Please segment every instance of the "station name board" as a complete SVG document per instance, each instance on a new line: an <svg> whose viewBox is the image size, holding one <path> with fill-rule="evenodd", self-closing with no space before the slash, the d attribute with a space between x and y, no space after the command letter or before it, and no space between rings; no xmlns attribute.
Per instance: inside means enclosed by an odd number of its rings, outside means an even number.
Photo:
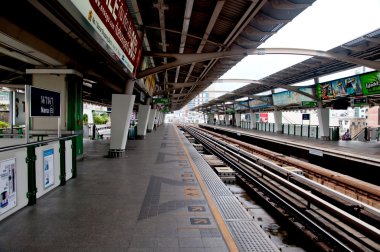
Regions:
<svg viewBox="0 0 380 252"><path fill-rule="evenodd" d="M121 62L131 73L134 73L135 69L138 65L140 60L142 47L140 38L139 38L131 15L130 14L125 0L109 0L105 1L97 0L89 0L85 1L81 0L70 0L96 32L103 40L102 45L106 42L107 46L105 49L111 49L114 59Z"/></svg>
<svg viewBox="0 0 380 252"><path fill-rule="evenodd" d="M47 90L34 87L31 87L31 116L46 117L59 117L60 115L60 93Z"/></svg>

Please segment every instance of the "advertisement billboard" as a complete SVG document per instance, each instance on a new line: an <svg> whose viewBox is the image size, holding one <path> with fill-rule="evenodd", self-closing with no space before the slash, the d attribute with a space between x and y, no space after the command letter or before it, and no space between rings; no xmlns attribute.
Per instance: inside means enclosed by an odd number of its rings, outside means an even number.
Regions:
<svg viewBox="0 0 380 252"><path fill-rule="evenodd" d="M11 209L15 207L17 203L16 198L16 160L17 159L13 158L12 159L4 160L0 161L0 215Z"/></svg>
<svg viewBox="0 0 380 252"><path fill-rule="evenodd" d="M374 71L376 72L371 72L360 75L360 80L362 85L363 95L369 95L376 94L380 94L380 72Z"/></svg>
<svg viewBox="0 0 380 252"><path fill-rule="evenodd" d="M335 99L337 98L351 96L361 95L362 93L362 88L359 76L357 75L358 76L353 76L346 78L339 79L323 83L318 84L317 87L317 95L320 99L325 100Z"/></svg>
<svg viewBox="0 0 380 252"><path fill-rule="evenodd" d="M367 95L380 94L380 73L377 71L362 74L340 79L318 84L317 87L317 97L323 100L327 100L334 99L342 97L355 96Z"/></svg>
<svg viewBox="0 0 380 252"><path fill-rule="evenodd" d="M113 52L113 58L118 62L120 62L133 74L140 61L142 47L140 38L138 36L132 17L129 12L126 1L116 0L105 1L93 0L89 0L85 1L81 0L71 0L72 4L78 9L87 22L84 27L87 31L89 24L92 28L103 40L100 44L107 50ZM94 33L89 30L90 35Z"/></svg>
<svg viewBox="0 0 380 252"><path fill-rule="evenodd" d="M307 101L312 101L314 100L310 98L298 93L291 91L283 91L285 92L276 93L272 95L273 99L273 105L278 106L283 106L291 104L302 104L302 102ZM314 96L314 93L313 88L300 88L299 90Z"/></svg>

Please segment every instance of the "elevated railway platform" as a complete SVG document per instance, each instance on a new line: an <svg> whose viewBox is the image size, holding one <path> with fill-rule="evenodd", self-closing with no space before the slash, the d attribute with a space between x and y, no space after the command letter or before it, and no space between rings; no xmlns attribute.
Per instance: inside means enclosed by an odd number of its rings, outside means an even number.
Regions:
<svg viewBox="0 0 380 252"><path fill-rule="evenodd" d="M240 140L253 144L259 147L267 149L288 156L294 157L326 168L344 174L378 185L380 180L380 142L342 141L326 141L318 139L268 132L215 125L201 124L200 127Z"/></svg>
<svg viewBox="0 0 380 252"><path fill-rule="evenodd" d="M174 125L163 125L147 136L145 141L128 141L126 156L122 158L112 159L106 157L109 147L109 140L86 141L84 160L78 163L78 175L76 179L69 180L65 186L59 187L37 200L37 205L26 207L0 222L0 251L156 251L278 251L276 246L207 164L193 146Z"/></svg>

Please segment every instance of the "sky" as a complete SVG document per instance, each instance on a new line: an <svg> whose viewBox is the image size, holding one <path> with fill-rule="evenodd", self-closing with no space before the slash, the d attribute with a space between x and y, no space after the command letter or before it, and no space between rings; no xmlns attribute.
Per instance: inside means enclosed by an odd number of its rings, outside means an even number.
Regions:
<svg viewBox="0 0 380 252"><path fill-rule="evenodd" d="M326 51L380 28L380 0L317 0L299 15L291 22L286 25L277 33L268 39L260 48L296 48L322 50ZM221 77L221 79L249 79L258 80L283 69L307 59L307 56L285 55L252 55L245 58ZM229 84L223 83L224 84L213 84L212 89L230 91L243 86L236 83ZM340 77L333 77L330 79L327 77L320 81L325 81L335 79Z"/></svg>

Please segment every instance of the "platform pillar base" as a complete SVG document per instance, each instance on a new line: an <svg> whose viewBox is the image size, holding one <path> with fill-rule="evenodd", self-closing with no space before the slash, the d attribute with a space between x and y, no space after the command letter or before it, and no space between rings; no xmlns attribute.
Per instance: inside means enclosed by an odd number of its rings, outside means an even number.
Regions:
<svg viewBox="0 0 380 252"><path fill-rule="evenodd" d="M121 158L125 157L125 150L117 149L110 149L108 153L108 157L111 158Z"/></svg>

